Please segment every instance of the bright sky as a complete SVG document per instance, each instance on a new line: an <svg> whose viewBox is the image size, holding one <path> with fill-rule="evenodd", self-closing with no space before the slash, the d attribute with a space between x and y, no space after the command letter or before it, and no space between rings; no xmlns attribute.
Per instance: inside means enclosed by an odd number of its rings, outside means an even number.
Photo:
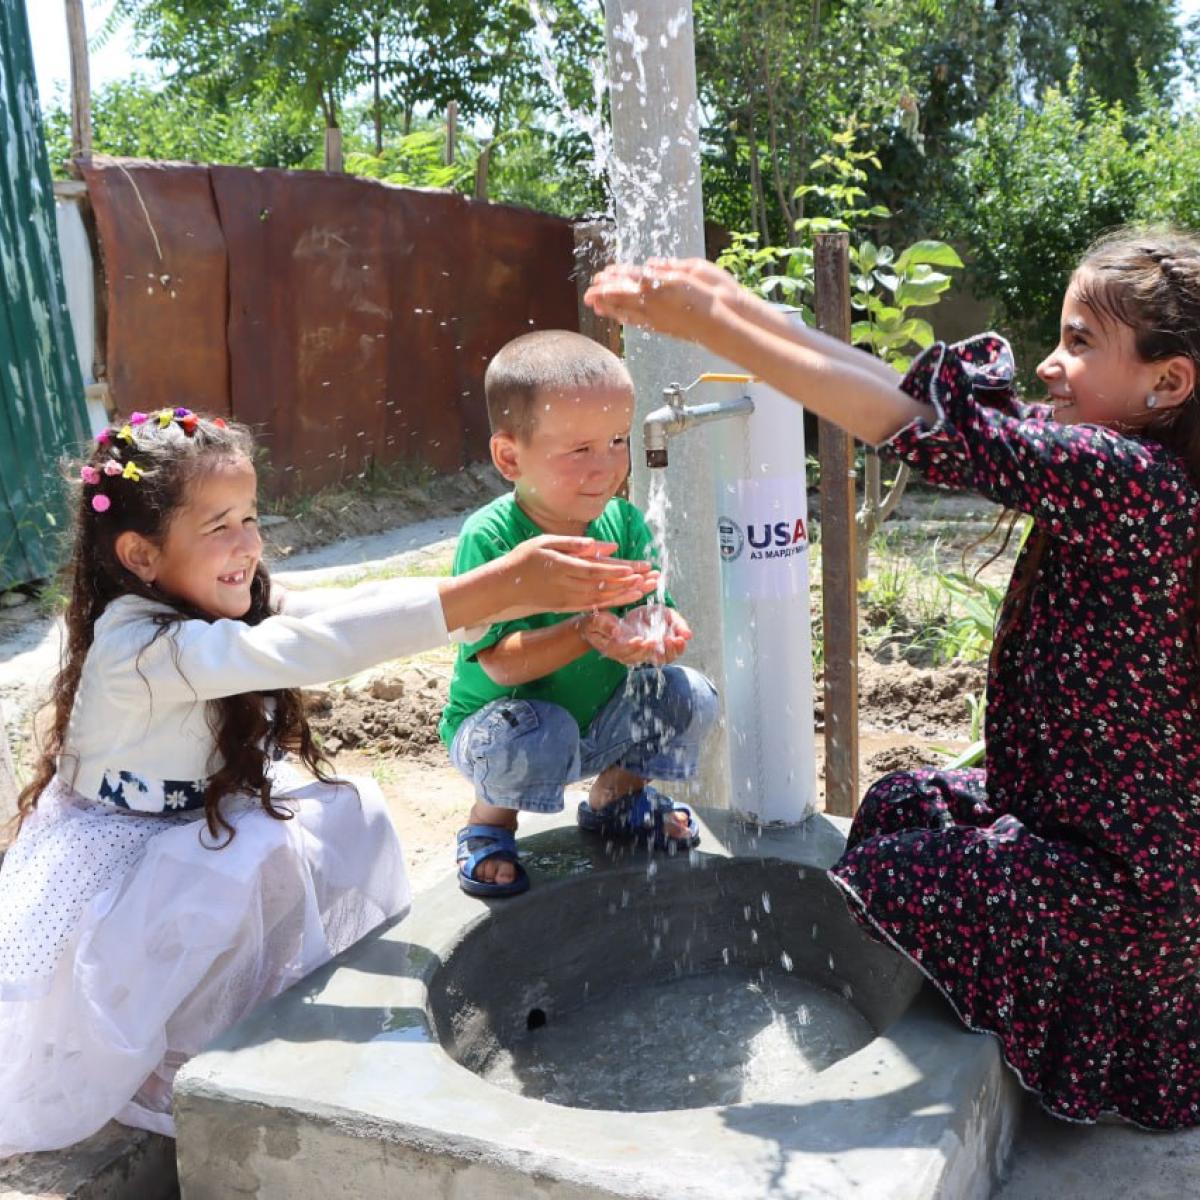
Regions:
<svg viewBox="0 0 1200 1200"><path fill-rule="evenodd" d="M64 0L25 0L41 103L44 109L52 103L60 86L64 97L69 93L69 55ZM156 73L151 64L133 57L128 28L123 26L103 48L92 48L88 60L93 91L106 82L127 77L136 72L152 77ZM89 43L93 44L114 5L114 0L84 0L83 6Z"/></svg>

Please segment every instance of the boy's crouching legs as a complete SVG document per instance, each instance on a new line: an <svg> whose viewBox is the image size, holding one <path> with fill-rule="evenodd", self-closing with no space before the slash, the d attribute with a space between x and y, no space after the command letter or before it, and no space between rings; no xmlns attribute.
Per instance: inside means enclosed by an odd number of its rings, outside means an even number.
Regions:
<svg viewBox="0 0 1200 1200"><path fill-rule="evenodd" d="M476 799L468 819L468 825L493 825L515 832L519 811L554 812L562 810L564 785L580 777L579 729L573 716L563 707L546 701L505 699L490 703L463 721L451 745L451 761L474 784ZM516 877L516 866L511 860L495 857L480 861L473 877L481 881L506 884Z"/></svg>
<svg viewBox="0 0 1200 1200"><path fill-rule="evenodd" d="M649 779L688 780L697 774L702 744L719 717L719 698L711 682L702 673L677 663L662 669L636 668L591 725L584 742L583 774L601 770L588 801L598 809L642 786ZM687 814L678 812L670 818L677 826L670 836L683 837L687 831Z"/></svg>

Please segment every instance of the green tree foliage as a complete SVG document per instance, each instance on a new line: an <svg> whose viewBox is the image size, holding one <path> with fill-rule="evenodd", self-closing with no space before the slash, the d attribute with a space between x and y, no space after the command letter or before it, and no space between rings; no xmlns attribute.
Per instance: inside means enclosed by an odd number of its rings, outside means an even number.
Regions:
<svg viewBox="0 0 1200 1200"><path fill-rule="evenodd" d="M308 113L282 105L238 104L221 110L186 85L164 87L137 77L110 83L97 90L92 97L93 141L95 153L174 161L214 162L279 167L317 165L320 142L320 124ZM44 127L51 165L56 177L66 178L71 143L69 110L61 100L45 113Z"/></svg>
<svg viewBox="0 0 1200 1200"><path fill-rule="evenodd" d="M896 238L933 233L947 209L971 203L957 164L975 122L998 95L1013 93L1035 108L1046 87L1064 87L1072 69L1079 75L1080 92L1138 110L1145 96L1164 100L1186 65L1187 38L1177 22L1177 0L811 0L696 0L697 71L706 116L705 193L709 215L729 228L758 233L764 242L785 240L808 202L794 190L805 181L808 167L839 130L854 122L881 151L882 165L870 188L895 214Z"/></svg>
<svg viewBox="0 0 1200 1200"><path fill-rule="evenodd" d="M1000 96L976 125L974 140L962 160L963 179L974 201L952 217L956 238L971 248L974 289L999 301L1003 324L1018 334L1029 352L1055 342L1062 293L1068 276L1086 246L1101 233L1125 222L1170 222L1200 228L1200 112L1181 113L1146 90L1133 113L1120 101L1108 102L1084 92L1080 73L1072 77L1065 89L1049 89L1039 109L1027 107L1011 94Z"/></svg>
<svg viewBox="0 0 1200 1200"><path fill-rule="evenodd" d="M948 214L970 207L975 197L960 168L962 154L974 141L974 123L1002 97L1012 97L1021 108L1037 109L1047 88L1064 89L1073 71L1078 84L1072 96L1082 116L1089 96L1122 103L1129 112L1169 99L1176 82L1187 69L1193 41L1178 24L1175 0L945 0L939 17L914 44L908 64L908 101L918 115L919 138L904 137L899 124L892 126L890 139L879 139L883 168L872 189L893 210L906 238L942 227Z"/></svg>
<svg viewBox="0 0 1200 1200"><path fill-rule="evenodd" d="M473 0L118 0L105 32L130 24L143 54L160 64L168 76L168 107L176 100L192 106L205 139L184 138L186 148L215 161L265 161L245 156L246 146L219 137L220 126L248 110L289 130L304 127L304 154L266 145L271 165L319 165L308 145L313 124L341 127L353 168L375 177L474 189L477 176L486 177L491 196L574 214L596 206L599 199L583 165L592 152L581 134L562 118L561 106L590 103L593 87L590 65L603 57L603 6L595 0L562 0L539 25L527 0L502 0L481 5ZM444 113L452 100L458 106L460 135L453 164L445 164ZM161 157L179 139L165 137ZM443 160L436 157L440 129Z"/></svg>
<svg viewBox="0 0 1200 1200"><path fill-rule="evenodd" d="M908 64L925 23L939 18L943 0L807 0L696 0L695 15L698 88L707 114L706 196L711 216L729 226L757 234L765 241L790 240L795 221L806 214L806 195L802 190L811 164L849 122L877 130L893 120L907 88Z"/></svg>
<svg viewBox="0 0 1200 1200"><path fill-rule="evenodd" d="M363 10L373 7L367 0L351 3L346 0L116 0L109 25L130 20L146 57L170 65L175 82L186 85L221 110L240 102L288 103L308 110L319 108L328 127L338 127L341 103L353 74L351 59L362 44Z"/></svg>

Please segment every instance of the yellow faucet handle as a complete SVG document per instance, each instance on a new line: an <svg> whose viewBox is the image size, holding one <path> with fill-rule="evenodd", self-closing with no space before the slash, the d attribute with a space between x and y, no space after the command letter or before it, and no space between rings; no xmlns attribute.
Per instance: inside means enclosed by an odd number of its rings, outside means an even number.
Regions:
<svg viewBox="0 0 1200 1200"><path fill-rule="evenodd" d="M748 383L759 382L758 377L749 374L706 372L698 377L695 383L721 382L730 383Z"/></svg>

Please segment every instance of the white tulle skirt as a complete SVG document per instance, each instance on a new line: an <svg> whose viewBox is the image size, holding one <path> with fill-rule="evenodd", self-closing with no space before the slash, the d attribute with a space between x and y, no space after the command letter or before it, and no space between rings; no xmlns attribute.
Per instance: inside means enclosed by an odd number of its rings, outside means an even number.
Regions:
<svg viewBox="0 0 1200 1200"><path fill-rule="evenodd" d="M231 843L215 850L202 819L132 813L82 799L57 779L48 787L0 867L0 1155L62 1148L90 1135L111 1119L172 1136L171 1087L177 1068L233 1023L409 905L410 891L399 843L377 786L366 779L323 785L284 768L274 797L295 814L291 821L273 819L250 802L228 804L227 815L237 832Z"/></svg>

